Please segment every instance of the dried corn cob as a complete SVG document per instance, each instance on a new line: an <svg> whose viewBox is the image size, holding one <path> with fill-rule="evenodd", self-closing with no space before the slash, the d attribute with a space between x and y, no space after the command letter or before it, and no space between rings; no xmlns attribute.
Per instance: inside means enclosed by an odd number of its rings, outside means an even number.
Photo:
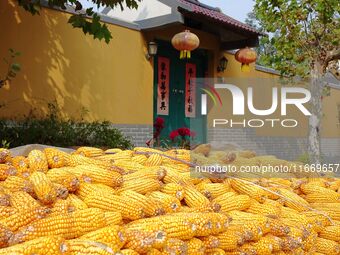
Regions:
<svg viewBox="0 0 340 255"><path fill-rule="evenodd" d="M112 246L116 248L118 250L122 248L126 241L122 227L113 225L108 227L102 228L98 230L90 232L80 237L79 239L88 240L103 243L112 247Z"/></svg>
<svg viewBox="0 0 340 255"><path fill-rule="evenodd" d="M8 246L8 242L12 235L13 235L12 231L11 231L0 223L0 254L1 252L1 248L7 247Z"/></svg>
<svg viewBox="0 0 340 255"><path fill-rule="evenodd" d="M207 249L205 253L207 255L223 255L227 254L223 249L217 248L213 248L215 249Z"/></svg>
<svg viewBox="0 0 340 255"><path fill-rule="evenodd" d="M231 251L236 249L242 245L243 245L245 241L243 235L242 230L239 228L237 231L237 233L235 229L230 229L225 232L220 234L215 237L217 237L219 241L219 246L217 247L226 251Z"/></svg>
<svg viewBox="0 0 340 255"><path fill-rule="evenodd" d="M26 208L22 210L18 211L14 214L10 216L3 219L0 219L0 225L2 225L13 232L18 230L18 229L27 225L36 220L46 217L50 211L48 208L42 207L38 207L40 208Z"/></svg>
<svg viewBox="0 0 340 255"><path fill-rule="evenodd" d="M219 247L220 243L219 238L215 236L211 236L213 235L210 236L202 237L201 240L203 242L203 246L207 249L211 249Z"/></svg>
<svg viewBox="0 0 340 255"><path fill-rule="evenodd" d="M247 210L247 212L258 214L267 215L273 217L271 216L278 217L281 213L281 206L277 205L273 204L275 203L268 202L268 200L267 200L262 204L261 204L255 200L251 200L251 202L250 206Z"/></svg>
<svg viewBox="0 0 340 255"><path fill-rule="evenodd" d="M37 239L20 244L15 245L4 249L0 249L0 255L33 255L31 254L40 255L58 255L67 254L68 248L63 238L58 236L48 236L44 237L38 238Z"/></svg>
<svg viewBox="0 0 340 255"><path fill-rule="evenodd" d="M233 189L242 194L248 195L250 197L260 202L264 202L267 197L268 199L268 192L253 184L248 181L246 182L240 179L232 179L231 181L231 185Z"/></svg>
<svg viewBox="0 0 340 255"><path fill-rule="evenodd" d="M0 162L1 164L4 163L8 162L10 160L11 156L11 154L9 150L4 148L0 148Z"/></svg>
<svg viewBox="0 0 340 255"><path fill-rule="evenodd" d="M305 196L305 200L310 203L333 203L340 202L340 193L338 193L332 190L328 190L333 192L321 192L323 193L318 192L310 193Z"/></svg>
<svg viewBox="0 0 340 255"><path fill-rule="evenodd" d="M149 156L147 160L144 164L144 166L149 166L147 167L154 166L160 166L162 164L163 158L161 155L157 154L153 154Z"/></svg>
<svg viewBox="0 0 340 255"><path fill-rule="evenodd" d="M12 175L16 175L17 173L17 171L13 166L5 164L0 164L0 181L6 180L7 177Z"/></svg>
<svg viewBox="0 0 340 255"><path fill-rule="evenodd" d="M108 149L104 151L104 153L109 154L113 154L118 153L124 151L118 148L114 148L112 149Z"/></svg>
<svg viewBox="0 0 340 255"><path fill-rule="evenodd" d="M2 183L2 186L6 189L12 192L21 191L28 192L26 193L33 194L34 192L32 183L28 180L17 176L8 176L6 180Z"/></svg>
<svg viewBox="0 0 340 255"><path fill-rule="evenodd" d="M0 207L9 206L11 205L10 198L9 191L6 191L2 189L0 189Z"/></svg>
<svg viewBox="0 0 340 255"><path fill-rule="evenodd" d="M94 255L111 255L118 251L114 246L115 245L110 245L90 240L74 239L75 240L70 240L66 242L68 253L68 254L75 255L85 255L89 254Z"/></svg>
<svg viewBox="0 0 340 255"><path fill-rule="evenodd" d="M119 252L123 255L139 255L139 253L131 249L124 249ZM119 253L116 255L121 255Z"/></svg>
<svg viewBox="0 0 340 255"><path fill-rule="evenodd" d="M0 217L1 219L6 218L16 213L17 213L18 210L12 207L6 206L0 206Z"/></svg>
<svg viewBox="0 0 340 255"><path fill-rule="evenodd" d="M115 194L116 192L114 189L108 186L101 184L97 184L81 182L76 194L80 199L84 200L86 196L87 196L93 193L95 194L99 194L106 193Z"/></svg>
<svg viewBox="0 0 340 255"><path fill-rule="evenodd" d="M338 242L340 242L340 225L336 225L332 226L328 226L323 229L319 234L320 237L326 239L332 240Z"/></svg>
<svg viewBox="0 0 340 255"><path fill-rule="evenodd" d="M111 187L116 187L121 185L123 181L122 177L119 173L101 168L94 165L80 165L70 170L69 171L69 172L74 174L75 175L80 179L91 182L104 184Z"/></svg>
<svg viewBox="0 0 340 255"><path fill-rule="evenodd" d="M70 161L70 155L60 150L53 148L46 148L44 150L49 168L59 168L64 167L68 165Z"/></svg>
<svg viewBox="0 0 340 255"><path fill-rule="evenodd" d="M67 188L64 186L60 184L54 183L53 184L57 197L58 198L62 199L66 199L67 198L69 193Z"/></svg>
<svg viewBox="0 0 340 255"><path fill-rule="evenodd" d="M45 173L48 171L48 164L46 156L42 151L38 150L32 150L28 155L28 160L29 164L30 172L34 172L37 171Z"/></svg>
<svg viewBox="0 0 340 255"><path fill-rule="evenodd" d="M144 169L128 174L123 176L124 181L128 181L141 178L149 178L157 180L162 180L166 175L166 169L161 167L150 167L145 169Z"/></svg>
<svg viewBox="0 0 340 255"><path fill-rule="evenodd" d="M134 191L130 190L126 190L120 194L123 198L126 198L130 200L133 200L138 206L142 208L146 216L155 216L160 215L165 213L165 211L162 205L158 200L151 197L147 197ZM179 205L176 206L180 206L180 203Z"/></svg>
<svg viewBox="0 0 340 255"><path fill-rule="evenodd" d="M55 215L38 220L20 229L10 240L11 244L21 243L26 241L35 239L39 237L48 236L58 235L63 237L69 239L75 238L83 235L87 233L104 227L106 223L104 213L102 210L94 208L90 208L70 213Z"/></svg>
<svg viewBox="0 0 340 255"><path fill-rule="evenodd" d="M165 193L163 193L159 191L155 191L151 193L150 193L148 197L160 204L164 209L166 213L171 213L179 211L181 206L181 202L176 198L172 196Z"/></svg>
<svg viewBox="0 0 340 255"><path fill-rule="evenodd" d="M88 208L86 204L79 198L74 194L69 194L67 198L67 202L68 200L70 204L70 209L71 207L73 211L78 210L82 210Z"/></svg>
<svg viewBox="0 0 340 255"><path fill-rule="evenodd" d="M108 170L115 170L112 163L100 160L98 160L94 158L88 158L84 156L80 155L71 155L68 165L73 166L75 166L86 165L99 167Z"/></svg>
<svg viewBox="0 0 340 255"><path fill-rule="evenodd" d="M234 195L230 197L229 196L229 200L224 198L228 196L223 195L219 197L218 197L212 201L212 207L213 207L215 211L228 212L234 210L245 210L249 208L250 206L250 197L247 195ZM227 193L226 193L226 194L230 195Z"/></svg>
<svg viewBox="0 0 340 255"><path fill-rule="evenodd" d="M13 158L12 157L11 163L13 167L17 169L18 175L25 177L28 177L30 173L28 159L22 156L17 156Z"/></svg>
<svg viewBox="0 0 340 255"><path fill-rule="evenodd" d="M280 198L284 203L287 207L294 209L300 212L308 210L309 206L309 203L299 196L293 192L283 188L278 188L277 191L280 194L285 198Z"/></svg>
<svg viewBox="0 0 340 255"><path fill-rule="evenodd" d="M120 169L122 173L129 173L134 172L145 169L147 168L143 166L143 165L136 162L130 161L130 156L129 159L123 160L117 160L114 162L114 166L119 169Z"/></svg>
<svg viewBox="0 0 340 255"><path fill-rule="evenodd" d="M175 197L180 201L184 199L185 193L183 186L180 185L175 183L170 183L162 186L160 191L164 193L168 194Z"/></svg>
<svg viewBox="0 0 340 255"><path fill-rule="evenodd" d="M57 183L62 185L66 187L70 192L75 192L79 187L79 180L75 174L73 174L71 168L56 168L49 170L46 175L53 183Z"/></svg>
<svg viewBox="0 0 340 255"><path fill-rule="evenodd" d="M312 203L311 206L312 207L320 212L322 212L326 214L334 220L340 220L340 203Z"/></svg>
<svg viewBox="0 0 340 255"><path fill-rule="evenodd" d="M13 208L15 208L19 210L26 208L36 208L40 205L39 204L32 196L27 193L23 191L19 191L14 193L10 196L10 201Z"/></svg>
<svg viewBox="0 0 340 255"><path fill-rule="evenodd" d="M191 254L204 255L205 248L204 243L200 239L196 238L191 238L193 239L188 240L186 244L187 244L188 250L188 254Z"/></svg>
<svg viewBox="0 0 340 255"><path fill-rule="evenodd" d="M317 251L322 253L332 255L336 254L340 254L340 246L337 242L330 240L318 237L317 239L316 237L316 242L315 244Z"/></svg>
<svg viewBox="0 0 340 255"><path fill-rule="evenodd" d="M157 249L153 248L152 248L145 254L148 255L162 255L162 252Z"/></svg>
<svg viewBox="0 0 340 255"><path fill-rule="evenodd" d="M140 253L145 253L152 248L156 248L163 247L167 239L166 234L164 231L155 230L139 230L127 229L125 230L126 238L126 244L123 246L128 249L132 249Z"/></svg>
<svg viewBox="0 0 340 255"><path fill-rule="evenodd" d="M34 190L39 200L44 204L51 204L56 200L57 196L56 190L53 184L47 177L43 172L35 172L30 176L29 180L32 182Z"/></svg>
<svg viewBox="0 0 340 255"><path fill-rule="evenodd" d="M122 216L120 212L106 211L104 214L106 222L107 227L108 226L113 225L119 225L123 223Z"/></svg>
<svg viewBox="0 0 340 255"><path fill-rule="evenodd" d="M135 220L143 217L143 210L134 200L110 194L104 193L103 193L98 196L97 194L91 194L86 197L84 201L89 207L99 208L104 210L107 211L111 211L120 212L122 215L123 219Z"/></svg>
<svg viewBox="0 0 340 255"><path fill-rule="evenodd" d="M167 240L165 247L163 249L163 254L166 255L174 255L187 254L188 247L187 245L184 241L177 239L174 238Z"/></svg>
<svg viewBox="0 0 340 255"><path fill-rule="evenodd" d="M52 215L65 214L69 212L73 212L74 210L71 206L71 204L69 200L59 199L58 198L51 209L51 211L50 215Z"/></svg>
<svg viewBox="0 0 340 255"><path fill-rule="evenodd" d="M185 203L190 207L209 207L210 205L210 201L193 186L189 185L186 185L184 188L185 193L184 198Z"/></svg>
<svg viewBox="0 0 340 255"><path fill-rule="evenodd" d="M215 199L215 198L224 194L230 191L230 186L226 184L220 183L208 183L206 184L197 186L198 190L208 198L211 199Z"/></svg>
<svg viewBox="0 0 340 255"><path fill-rule="evenodd" d="M138 193L142 194L146 194L146 193L159 190L161 185L159 181L149 178L143 178L139 179L135 179L128 181L124 182L122 186L118 191L118 192L122 192L128 190L132 190Z"/></svg>
<svg viewBox="0 0 340 255"><path fill-rule="evenodd" d="M131 158L132 162L134 162L144 165L144 164L147 160L148 159L146 155L135 155Z"/></svg>
<svg viewBox="0 0 340 255"><path fill-rule="evenodd" d="M78 154L87 157L95 157L104 155L104 151L102 149L91 147L79 147L74 153L74 154Z"/></svg>

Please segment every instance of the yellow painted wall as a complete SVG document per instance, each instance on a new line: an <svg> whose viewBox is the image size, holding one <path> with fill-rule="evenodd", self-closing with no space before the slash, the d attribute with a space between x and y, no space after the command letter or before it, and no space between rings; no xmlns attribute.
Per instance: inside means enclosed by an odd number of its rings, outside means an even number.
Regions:
<svg viewBox="0 0 340 255"><path fill-rule="evenodd" d="M18 60L24 68L12 82L10 91L0 90L0 102L4 102L7 106L0 109L0 117L19 117L27 113L33 108L46 112L47 103L56 100L66 115L79 118L82 108L88 109L87 120L107 120L115 123L132 124L151 124L153 120L153 71L151 63L145 59L145 40L140 32L113 25L107 24L113 36L112 42L108 45L83 34L81 30L72 28L67 22L69 15L63 12L43 8L40 15L33 16L15 6L12 1L0 1L0 56L5 56L9 47L21 52L22 56ZM1 61L0 68L0 73L4 73L6 67Z"/></svg>
<svg viewBox="0 0 340 255"><path fill-rule="evenodd" d="M85 35L80 31L71 27L67 22L69 14L62 12L44 8L39 16L32 16L14 5L14 0L0 1L0 34L5 36L0 41L0 56L5 56L9 47L21 52L22 56L18 59L23 68L17 77L13 80L10 91L0 90L0 103L5 103L5 107L0 108L0 117L20 117L30 112L33 108L44 113L47 111L47 103L56 99L66 117L79 118L83 108L87 110L86 120L107 120L117 124L153 124L153 68L152 61L147 61L145 57L147 42L156 39L170 40L173 35L184 30L185 26L179 25L151 31L144 33L115 25L107 24L113 35L113 40L108 45ZM218 74L216 70L221 56L220 45L218 37L199 30L191 29L199 36L201 43L200 47L209 50L209 77L244 77L244 90L253 76L267 79L278 78L274 74L258 71L251 65L251 73L241 73L240 64L236 62L232 54L225 54L229 61L227 70L222 74ZM324 99L325 118L323 132L324 137L340 137L340 128L337 124L337 116L336 107L340 102L340 91L332 90L331 96ZM300 119L301 127L294 130L257 129L257 134L264 135L304 136L307 131L307 119L293 111L292 117ZM270 103L262 98L271 98L271 84L264 86L259 92L255 90L256 106L265 108ZM210 121L218 113L221 117L221 109L215 108L209 116ZM223 97L223 102L230 102L231 96L226 93ZM231 118L230 108L225 108L223 114ZM0 61L0 74L4 72L6 66Z"/></svg>

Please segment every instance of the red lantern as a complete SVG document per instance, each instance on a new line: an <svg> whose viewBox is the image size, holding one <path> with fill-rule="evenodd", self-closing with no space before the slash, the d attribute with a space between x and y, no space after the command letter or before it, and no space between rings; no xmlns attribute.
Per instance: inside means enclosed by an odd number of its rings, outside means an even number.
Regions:
<svg viewBox="0 0 340 255"><path fill-rule="evenodd" d="M191 56L191 51L194 50L199 47L200 41L197 35L193 34L188 30L184 30L186 31L176 34L172 39L172 44L174 48L180 51L180 59L186 58L190 58Z"/></svg>
<svg viewBox="0 0 340 255"><path fill-rule="evenodd" d="M249 72L250 70L249 64L255 62L257 58L257 55L255 51L254 50L247 47L246 48L238 50L235 55L235 59L239 62L242 63L241 70L243 72Z"/></svg>

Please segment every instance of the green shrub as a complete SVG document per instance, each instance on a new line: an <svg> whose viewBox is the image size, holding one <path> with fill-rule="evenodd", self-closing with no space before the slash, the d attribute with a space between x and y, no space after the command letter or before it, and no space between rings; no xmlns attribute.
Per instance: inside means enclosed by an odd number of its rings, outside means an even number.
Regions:
<svg viewBox="0 0 340 255"><path fill-rule="evenodd" d="M116 148L127 149L133 146L130 140L124 136L118 129L112 128L109 122L86 122L82 119L81 121L67 120L60 119L58 107L54 104L49 104L49 114L44 118L37 118L32 115L24 118L23 120L17 121L0 120L0 141L5 141L10 144L11 147L15 147L28 144L43 144L61 147L82 146L88 146L110 148Z"/></svg>

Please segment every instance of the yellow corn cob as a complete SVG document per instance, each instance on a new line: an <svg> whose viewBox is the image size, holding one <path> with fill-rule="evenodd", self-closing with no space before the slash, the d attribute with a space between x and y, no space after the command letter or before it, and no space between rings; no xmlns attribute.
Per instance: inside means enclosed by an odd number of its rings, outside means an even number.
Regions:
<svg viewBox="0 0 340 255"><path fill-rule="evenodd" d="M267 235L261 238L259 242L262 243L264 243L271 244L272 248L272 252L278 252L282 250L283 242L279 237L269 234L267 234Z"/></svg>
<svg viewBox="0 0 340 255"><path fill-rule="evenodd" d="M132 162L135 162L143 165L147 160L148 159L146 155L135 155L131 158Z"/></svg>
<svg viewBox="0 0 340 255"><path fill-rule="evenodd" d="M5 163L9 161L11 157L11 154L9 150L4 148L0 148L0 163Z"/></svg>
<svg viewBox="0 0 340 255"><path fill-rule="evenodd" d="M70 213L55 215L38 220L20 229L10 240L12 244L20 243L40 237L47 236L59 235L67 239L75 238L83 235L87 233L104 227L106 224L104 213L102 210L94 208L90 208Z"/></svg>
<svg viewBox="0 0 340 255"><path fill-rule="evenodd" d="M91 147L79 147L74 153L74 154L78 154L87 157L95 157L99 156L104 155L104 151L102 149Z"/></svg>
<svg viewBox="0 0 340 255"><path fill-rule="evenodd" d="M193 239L188 240L186 244L187 244L188 250L188 254L191 254L204 255L205 248L204 243L200 239L196 238L191 238Z"/></svg>
<svg viewBox="0 0 340 255"><path fill-rule="evenodd" d="M318 238L318 234L314 231L310 231L308 236L302 241L302 246L305 251L310 251L314 249L314 245L316 241L317 236Z"/></svg>
<svg viewBox="0 0 340 255"><path fill-rule="evenodd" d="M337 242L318 237L316 240L315 244L317 251L322 253L332 255L336 254L340 254L340 246Z"/></svg>
<svg viewBox="0 0 340 255"><path fill-rule="evenodd" d="M64 199L66 199L69 193L67 188L64 186L60 184L54 183L53 184L54 188L57 196L57 198Z"/></svg>
<svg viewBox="0 0 340 255"><path fill-rule="evenodd" d="M139 179L135 179L128 181L124 182L121 188L117 190L119 191L117 192L122 192L128 190L132 190L138 193L143 194L154 191L159 190L161 186L159 181L149 178L143 178Z"/></svg>
<svg viewBox="0 0 340 255"><path fill-rule="evenodd" d="M184 199L185 193L183 186L180 185L175 183L169 183L162 186L160 191L164 193L168 194L175 197L180 201Z"/></svg>
<svg viewBox="0 0 340 255"><path fill-rule="evenodd" d="M165 232L161 231L135 230L127 229L125 230L126 238L126 243L124 246L125 248L132 249L140 253L145 253L152 248L156 248L163 247L167 239L166 234Z"/></svg>
<svg viewBox="0 0 340 255"><path fill-rule="evenodd" d="M20 228L36 220L46 217L50 211L48 208L42 207L38 207L40 208L26 208L22 210L18 211L14 214L6 218L2 219L0 219L0 225L2 225L13 232L18 230Z"/></svg>
<svg viewBox="0 0 340 255"><path fill-rule="evenodd" d="M223 249L217 248L213 248L215 249L210 249L206 250L205 254L208 255L225 255L226 253Z"/></svg>
<svg viewBox="0 0 340 255"><path fill-rule="evenodd" d="M29 180L32 182L34 190L39 200L44 204L51 204L56 200L57 194L55 188L53 184L47 177L43 172L35 172L30 176Z"/></svg>
<svg viewBox="0 0 340 255"><path fill-rule="evenodd" d="M182 184L186 184L188 185L192 183L192 178L189 178L191 177L181 175L181 172L172 167L165 167L167 172L166 176L164 177L163 181L165 184L172 183Z"/></svg>
<svg viewBox="0 0 340 255"><path fill-rule="evenodd" d="M1 192L0 193L0 208L9 206L11 205L10 201L10 197L7 193Z"/></svg>
<svg viewBox="0 0 340 255"><path fill-rule="evenodd" d="M139 253L131 249L124 249L119 252L123 255L139 255ZM119 253L116 255L121 255Z"/></svg>
<svg viewBox="0 0 340 255"><path fill-rule="evenodd" d="M2 183L2 186L6 189L12 192L21 191L28 192L26 193L32 194L34 193L32 184L29 180L16 176L8 176L6 180Z"/></svg>
<svg viewBox="0 0 340 255"><path fill-rule="evenodd" d="M273 235L281 237L282 236L286 236L290 233L291 229L290 227L284 224L278 219L271 219L269 220L270 228L270 233Z"/></svg>
<svg viewBox="0 0 340 255"><path fill-rule="evenodd" d="M51 209L51 214L49 215L54 215L63 214L63 213L65 214L69 212L73 212L74 210L71 206L71 204L69 200L59 199L58 198Z"/></svg>
<svg viewBox="0 0 340 255"><path fill-rule="evenodd" d="M135 172L141 170L146 169L146 167L141 164L140 164L136 162L130 161L130 156L129 159L123 160L116 160L113 165L117 168L123 173L128 173Z"/></svg>
<svg viewBox="0 0 340 255"><path fill-rule="evenodd" d="M164 209L166 213L171 213L179 211L181 206L181 202L176 198L170 195L157 191L155 191L149 194L149 198L158 202Z"/></svg>
<svg viewBox="0 0 340 255"><path fill-rule="evenodd" d="M231 187L238 192L242 194L248 195L250 197L255 199L260 202L264 202L265 200L268 196L268 192L253 184L248 181L246 182L240 179L232 179L231 182Z"/></svg>
<svg viewBox="0 0 340 255"><path fill-rule="evenodd" d="M320 237L326 239L332 240L338 242L340 242L340 225L336 225L332 226L328 226L323 229L319 234Z"/></svg>
<svg viewBox="0 0 340 255"><path fill-rule="evenodd" d="M288 207L296 210L299 211L299 212L308 210L309 204L309 203L299 196L293 192L283 188L278 188L277 191L278 193L284 197L285 198L280 198L284 203L284 205Z"/></svg>
<svg viewBox="0 0 340 255"><path fill-rule="evenodd" d="M97 184L81 182L76 194L80 199L84 200L86 196L87 196L93 193L96 194L106 193L115 194L116 192L114 189L108 186L101 184Z"/></svg>
<svg viewBox="0 0 340 255"><path fill-rule="evenodd" d="M225 199L228 196L224 195L218 197L212 201L212 206L216 211L227 212L234 210L245 210L249 208L250 204L250 197L247 195L237 195L229 196L229 198ZM229 195L227 192L226 194Z"/></svg>
<svg viewBox="0 0 340 255"><path fill-rule="evenodd" d="M20 210L26 208L35 208L39 206L39 203L31 196L27 193L22 191L18 191L18 192L13 193L10 198L11 203L12 207L17 209Z"/></svg>
<svg viewBox="0 0 340 255"><path fill-rule="evenodd" d="M152 197L147 197L134 191L130 190L126 190L120 194L123 198L128 198L126 199L132 200L141 208L142 208L146 216L155 216L166 213L161 203L156 199ZM175 204L179 207L181 205Z"/></svg>
<svg viewBox="0 0 340 255"><path fill-rule="evenodd" d="M48 164L47 159L45 155L42 151L38 150L32 150L28 155L28 160L29 164L30 172L34 172L37 171L46 173L48 170Z"/></svg>
<svg viewBox="0 0 340 255"><path fill-rule="evenodd" d="M323 193L318 192L310 193L305 196L305 200L310 203L333 203L340 202L340 193L338 193L332 190L328 190L328 192L321 192ZM331 191L333 192L330 192Z"/></svg>
<svg viewBox="0 0 340 255"><path fill-rule="evenodd" d="M104 214L106 220L106 224L107 226L116 225L121 225L123 223L122 216L120 212L106 211Z"/></svg>
<svg viewBox="0 0 340 255"><path fill-rule="evenodd" d="M157 149L146 147L135 147L133 150L134 153L142 152L153 153L163 153L162 151Z"/></svg>
<svg viewBox="0 0 340 255"><path fill-rule="evenodd" d="M289 221L293 224L300 225L306 228L307 228L311 227L308 225L310 224L308 218L304 215L299 213L295 210L290 208L284 207L282 207L281 214L280 216L284 219L289 219Z"/></svg>
<svg viewBox="0 0 340 255"><path fill-rule="evenodd" d="M71 168L56 168L52 169L47 172L47 176L53 183L57 183L62 185L66 187L70 192L74 192L78 189L79 185L79 180L75 174L73 174Z"/></svg>
<svg viewBox="0 0 340 255"><path fill-rule="evenodd" d="M163 249L163 254L166 255L174 255L187 254L188 247L186 243L183 241L179 239L172 238L172 239L167 240L165 247Z"/></svg>
<svg viewBox="0 0 340 255"><path fill-rule="evenodd" d="M73 255L85 255L89 254L94 255L110 255L115 254L118 250L113 246L115 245L110 245L99 242L98 242L91 240L74 239L72 240L66 241L67 248L68 252L68 254Z"/></svg>
<svg viewBox="0 0 340 255"><path fill-rule="evenodd" d="M266 233L270 232L270 220L266 216L260 215L255 214L246 212L238 211L231 211L227 214L233 219L232 223L241 225L244 223L248 223L250 222L255 224L260 227L264 233Z"/></svg>
<svg viewBox="0 0 340 255"><path fill-rule="evenodd" d="M317 232L323 231L326 226L330 225L330 220L325 215L315 212L311 211L307 211L307 212L300 213L305 216L308 222L308 223L312 225L312 229Z"/></svg>
<svg viewBox="0 0 340 255"><path fill-rule="evenodd" d="M30 173L29 170L29 168L28 159L22 156L17 156L12 158L11 163L13 166L13 167L17 169L18 173L18 175L25 177L28 177Z"/></svg>
<svg viewBox="0 0 340 255"><path fill-rule="evenodd" d="M45 149L44 150L44 154L45 153L49 168L59 168L67 166L69 164L70 158L71 156L65 152L62 151L54 148L47 148Z"/></svg>
<svg viewBox="0 0 340 255"><path fill-rule="evenodd" d="M127 150L118 152L111 154L113 153L109 153L105 152L107 154L110 156L111 156L112 159L116 161L121 160L127 160L127 161L131 160L131 159L134 154L134 152L129 150Z"/></svg>
<svg viewBox="0 0 340 255"><path fill-rule="evenodd" d="M326 184L320 179L316 179L318 180L307 182L309 183L303 183L300 187L301 191L305 194L308 194L318 192L322 193L325 192L331 192L332 194L332 190L329 190L326 188Z"/></svg>
<svg viewBox="0 0 340 255"><path fill-rule="evenodd" d="M84 156L75 154L70 156L70 163L69 161L68 165L72 166L89 165L99 167L108 170L115 170L112 163L111 162L107 162L93 158L88 158Z"/></svg>
<svg viewBox="0 0 340 255"><path fill-rule="evenodd" d="M247 212L253 213L256 214L260 214L270 216L274 216L278 217L281 213L281 206L277 205L272 204L274 203L268 202L266 199L266 202L262 204L258 202L255 200L251 200L251 202L250 206L247 210Z"/></svg>
<svg viewBox="0 0 340 255"><path fill-rule="evenodd" d="M11 231L7 228L0 224L0 254L1 252L1 248L7 247L8 246L8 242L12 235L13 235L12 231Z"/></svg>
<svg viewBox="0 0 340 255"><path fill-rule="evenodd" d="M219 238L215 236L207 236L205 237L201 237L201 241L203 242L203 246L207 249L211 249L219 247L220 243Z"/></svg>
<svg viewBox="0 0 340 255"><path fill-rule="evenodd" d="M248 236L244 235L245 240L248 241L256 241L260 239L265 233L263 229L257 222L243 221L232 221L231 224L231 226L242 229L243 233L246 233L250 235Z"/></svg>
<svg viewBox="0 0 340 255"><path fill-rule="evenodd" d="M217 247L226 251L231 251L236 249L242 245L244 244L245 240L243 236L244 235L242 232L241 228L235 229L231 228L227 230L227 231L216 236L217 237L219 241L219 246Z"/></svg>
<svg viewBox="0 0 340 255"><path fill-rule="evenodd" d="M71 207L73 211L78 210L82 210L88 208L86 204L79 198L74 194L69 194L67 198L67 202L68 200L70 204L70 209Z"/></svg>
<svg viewBox="0 0 340 255"><path fill-rule="evenodd" d="M152 166L160 166L162 164L163 158L161 155L157 154L153 154L149 156L147 160L144 164L144 165L149 167Z"/></svg>
<svg viewBox="0 0 340 255"><path fill-rule="evenodd" d="M112 246L116 248L118 250L122 248L126 241L122 227L113 225L108 227L102 228L98 230L90 232L80 237L79 239L88 240L103 243L112 247Z"/></svg>
<svg viewBox="0 0 340 255"><path fill-rule="evenodd" d="M166 172L165 168L159 167L148 167L148 168L137 171L123 176L124 181L128 181L141 178L149 178L157 180L161 180L166 176Z"/></svg>
<svg viewBox="0 0 340 255"><path fill-rule="evenodd" d="M122 177L119 173L101 168L93 165L80 165L70 170L69 171L69 172L74 174L75 175L80 179L82 179L89 182L105 184L111 187L116 187L121 185L123 181Z"/></svg>
<svg viewBox="0 0 340 255"><path fill-rule="evenodd" d="M184 198L185 203L190 207L194 208L197 207L209 207L210 205L210 201L193 186L190 185L186 185L184 188L185 193Z"/></svg>
<svg viewBox="0 0 340 255"><path fill-rule="evenodd" d="M17 171L13 166L5 164L0 164L0 181L2 181L6 180L7 177L12 175L16 175L17 173Z"/></svg>
<svg viewBox="0 0 340 255"><path fill-rule="evenodd" d="M340 203L312 203L311 206L312 207L317 210L326 214L334 220L340 220Z"/></svg>
<svg viewBox="0 0 340 255"><path fill-rule="evenodd" d="M124 150L117 148L113 148L105 150L104 154L105 153L116 153L121 152Z"/></svg>
<svg viewBox="0 0 340 255"><path fill-rule="evenodd" d="M0 218L3 219L1 218L6 218L16 213L17 213L18 210L12 207L6 206L0 206Z"/></svg>
<svg viewBox="0 0 340 255"><path fill-rule="evenodd" d="M86 197L84 201L89 207L99 208L104 210L107 211L111 211L120 212L122 215L123 219L135 220L143 217L143 209L136 204L133 200L124 198L124 197L114 195L105 193L101 193L103 194L91 194Z"/></svg>
<svg viewBox="0 0 340 255"><path fill-rule="evenodd" d="M230 186L222 183L206 183L208 184L201 185L197 187L200 192L210 199L213 199L230 191Z"/></svg>
<svg viewBox="0 0 340 255"><path fill-rule="evenodd" d="M31 254L40 255L57 255L68 254L68 248L63 238L58 236L48 236L44 237L38 238L37 239L20 244L15 245L4 249L0 249L0 255L33 255Z"/></svg>

